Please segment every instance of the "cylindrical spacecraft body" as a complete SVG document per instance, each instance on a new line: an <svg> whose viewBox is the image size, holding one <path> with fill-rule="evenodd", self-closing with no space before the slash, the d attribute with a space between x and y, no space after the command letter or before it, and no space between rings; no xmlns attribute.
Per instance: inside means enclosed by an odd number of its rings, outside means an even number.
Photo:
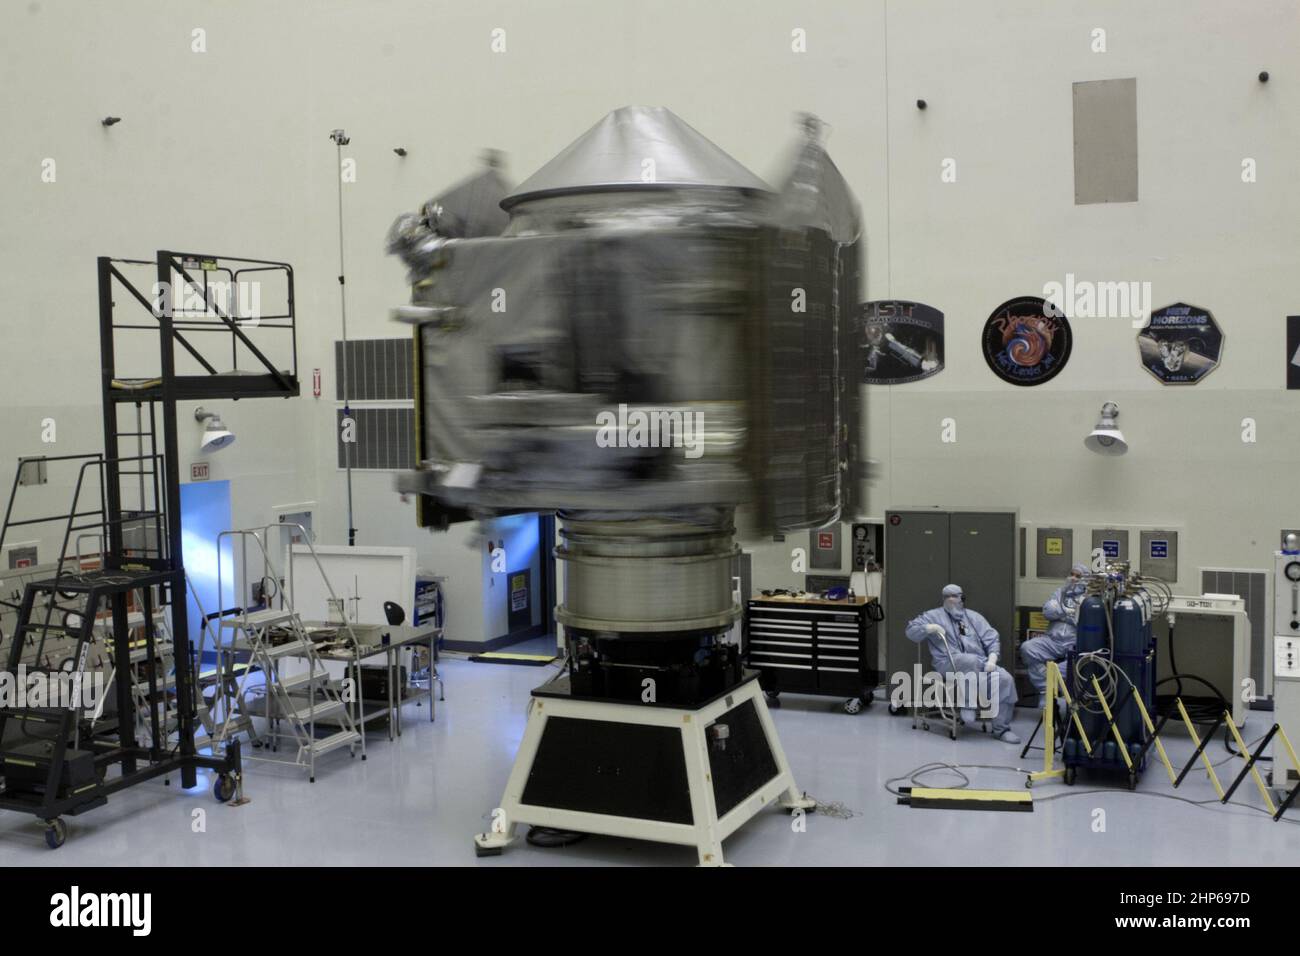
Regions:
<svg viewBox="0 0 1300 956"><path fill-rule="evenodd" d="M725 632L739 613L730 588L735 508L745 506L757 531L776 533L833 522L854 505L861 377L853 307L858 297L859 224L852 196L815 136L808 136L787 183L774 190L666 109L629 107L606 117L511 193L493 169L394 224L389 244L411 267L412 301L398 315L415 326L418 384L416 469L399 477L398 489L419 495L421 524L436 527L476 517L527 511L560 512L565 595L556 617L573 633L599 640L704 640Z"/></svg>

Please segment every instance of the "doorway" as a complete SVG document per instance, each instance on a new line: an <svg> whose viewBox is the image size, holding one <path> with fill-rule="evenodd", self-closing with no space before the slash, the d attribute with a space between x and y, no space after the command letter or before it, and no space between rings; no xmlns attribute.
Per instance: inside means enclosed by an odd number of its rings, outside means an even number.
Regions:
<svg viewBox="0 0 1300 956"><path fill-rule="evenodd" d="M182 540L182 558L189 583L186 593L189 637L192 646L198 648L204 615L232 606L235 592L235 577L230 538L221 541L220 561L222 594L218 597L218 534L232 528L230 481L216 481L183 483L180 487Z"/></svg>

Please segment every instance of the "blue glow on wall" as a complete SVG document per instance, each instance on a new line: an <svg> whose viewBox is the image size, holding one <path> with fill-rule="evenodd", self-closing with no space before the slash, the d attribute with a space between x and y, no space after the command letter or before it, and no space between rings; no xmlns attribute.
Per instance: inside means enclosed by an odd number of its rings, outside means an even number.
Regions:
<svg viewBox="0 0 1300 956"><path fill-rule="evenodd" d="M506 550L508 570L524 569L531 565L539 546L539 534L538 519L535 513L505 516L497 519L497 533L502 539L501 546Z"/></svg>
<svg viewBox="0 0 1300 956"><path fill-rule="evenodd" d="M508 600L509 572L531 571L530 620L533 625L541 622L540 600L536 592L541 584L538 564L539 540L539 521L536 512L499 517L493 523L493 533L497 546L504 548L506 556L506 570L494 575L489 569L488 576L496 578L496 588L489 587L486 582L484 587L486 620L490 622L500 621L499 634L488 634L489 637L501 636L509 631L502 616Z"/></svg>
<svg viewBox="0 0 1300 956"><path fill-rule="evenodd" d="M234 605L235 571L229 538L222 540L221 556L222 598L217 600L217 535L231 529L230 481L187 482L181 485L182 557L191 586L202 606L203 614ZM193 646L197 648L202 626L202 616L194 594L187 591L189 635Z"/></svg>

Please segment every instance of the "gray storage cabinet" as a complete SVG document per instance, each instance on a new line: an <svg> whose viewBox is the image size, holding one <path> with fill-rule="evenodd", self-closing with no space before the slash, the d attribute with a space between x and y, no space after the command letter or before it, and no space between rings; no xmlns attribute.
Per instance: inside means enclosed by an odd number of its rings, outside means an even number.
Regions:
<svg viewBox="0 0 1300 956"><path fill-rule="evenodd" d="M910 674L917 660L917 645L907 639L904 628L915 615L941 604L941 588L951 582L963 587L967 607L984 615L998 632L1001 640L1000 661L1014 673L1014 636L1017 559L1018 513L1014 510L914 509L887 510L885 523L884 626L886 649L886 681L892 690L893 675L901 671ZM910 705L910 696L905 695L904 706Z"/></svg>

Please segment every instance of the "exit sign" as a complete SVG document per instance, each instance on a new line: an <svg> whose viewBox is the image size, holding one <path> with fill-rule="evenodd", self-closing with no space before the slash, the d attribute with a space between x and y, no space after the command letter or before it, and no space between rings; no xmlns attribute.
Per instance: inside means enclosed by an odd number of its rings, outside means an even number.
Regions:
<svg viewBox="0 0 1300 956"><path fill-rule="evenodd" d="M191 481L205 481L209 479L209 463L205 462L191 463Z"/></svg>

